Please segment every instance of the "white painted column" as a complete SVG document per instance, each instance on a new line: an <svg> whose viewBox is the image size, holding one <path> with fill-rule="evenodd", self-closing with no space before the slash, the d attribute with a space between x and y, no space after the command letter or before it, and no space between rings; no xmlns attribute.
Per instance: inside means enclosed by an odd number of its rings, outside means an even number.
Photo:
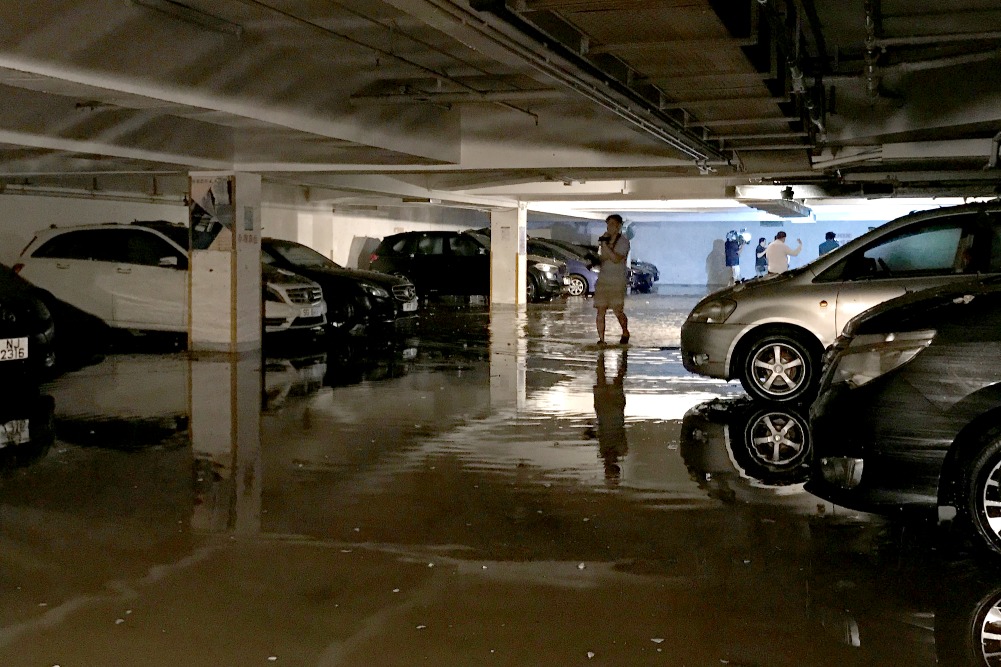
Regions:
<svg viewBox="0 0 1001 667"><path fill-rule="evenodd" d="M525 203L520 203L518 208L491 212L491 270L490 303L492 309L498 306L513 306L520 309L525 307L526 275L527 211Z"/></svg>
<svg viewBox="0 0 1001 667"><path fill-rule="evenodd" d="M253 355L212 355L203 358L196 355L190 361L190 430L194 457L200 473L200 480L196 486L201 494L192 518L192 528L197 531L254 534L260 532L262 503L263 471L261 444L261 409L262 379L260 358Z"/></svg>
<svg viewBox="0 0 1001 667"><path fill-rule="evenodd" d="M261 348L261 266L260 251L261 229L261 179L259 175L235 172L202 172L190 174L189 209L193 243L190 262L189 315L189 349L193 351L242 352Z"/></svg>

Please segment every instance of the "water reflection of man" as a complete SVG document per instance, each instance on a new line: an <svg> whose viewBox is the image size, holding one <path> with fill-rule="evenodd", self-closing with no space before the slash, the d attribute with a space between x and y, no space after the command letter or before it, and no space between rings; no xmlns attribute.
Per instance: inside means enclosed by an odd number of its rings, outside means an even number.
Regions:
<svg viewBox="0 0 1001 667"><path fill-rule="evenodd" d="M599 352L597 363L597 372L596 383L593 388L595 413L597 418L597 435L599 447L599 455L604 461L606 479L616 481L622 472L617 462L626 455L628 448L625 429L625 417L624 413L626 402L623 385L627 367L627 351L623 350L619 357L616 375L609 384L606 378L605 357L604 351Z"/></svg>

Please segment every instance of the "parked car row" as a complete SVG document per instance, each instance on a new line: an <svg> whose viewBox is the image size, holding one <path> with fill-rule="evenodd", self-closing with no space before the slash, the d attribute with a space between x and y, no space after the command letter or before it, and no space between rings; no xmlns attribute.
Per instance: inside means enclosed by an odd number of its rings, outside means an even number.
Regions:
<svg viewBox="0 0 1001 667"><path fill-rule="evenodd" d="M445 295L456 296L489 295L490 281L490 238L488 229L462 232L448 231L405 232L386 237L370 256L370 268L375 271L405 278L414 285L419 296L426 299ZM566 277L566 265L551 258L529 254L527 259L526 296L529 301L549 300L562 293Z"/></svg>
<svg viewBox="0 0 1001 667"><path fill-rule="evenodd" d="M687 369L711 377L739 378L751 397L782 406L808 406L815 455L809 490L833 502L866 511L932 510L951 507L979 544L1001 556L1001 203L949 207L903 217L865 235L799 269L777 277L753 280L705 297L693 310L682 329L682 358Z"/></svg>
<svg viewBox="0 0 1001 667"><path fill-rule="evenodd" d="M440 295L484 295L489 292L490 270L490 228L462 231L405 232L386 237L370 256L371 270L405 277L415 284L421 297L428 298ZM571 296L588 296L594 292L600 269L597 248L556 240L530 237L527 241L527 296L529 301L548 300L565 292ZM636 292L650 292L659 275L654 265L635 261L630 271L630 286Z"/></svg>

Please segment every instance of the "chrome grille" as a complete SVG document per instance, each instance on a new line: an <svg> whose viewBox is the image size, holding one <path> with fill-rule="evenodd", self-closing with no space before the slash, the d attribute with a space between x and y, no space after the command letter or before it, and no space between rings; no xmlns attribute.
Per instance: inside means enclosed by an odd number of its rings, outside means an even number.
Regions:
<svg viewBox="0 0 1001 667"><path fill-rule="evenodd" d="M302 287L300 288L288 288L287 294L292 303L306 305L318 303L322 298L322 289L313 287Z"/></svg>
<svg viewBox="0 0 1001 667"><path fill-rule="evenodd" d="M416 297L416 292L415 287L411 284L407 284L403 285L397 285L393 287L393 296L399 301L404 302L408 302L412 300Z"/></svg>

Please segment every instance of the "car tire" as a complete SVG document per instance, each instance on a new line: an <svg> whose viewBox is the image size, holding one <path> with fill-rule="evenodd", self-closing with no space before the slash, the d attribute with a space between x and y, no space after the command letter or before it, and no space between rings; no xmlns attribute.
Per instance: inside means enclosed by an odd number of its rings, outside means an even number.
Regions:
<svg viewBox="0 0 1001 667"><path fill-rule="evenodd" d="M588 283L586 279L578 274L572 274L569 276L568 291L569 296L586 296L588 289Z"/></svg>
<svg viewBox="0 0 1001 667"><path fill-rule="evenodd" d="M538 288L534 278L530 275L526 282L526 302L533 303L538 300Z"/></svg>
<svg viewBox="0 0 1001 667"><path fill-rule="evenodd" d="M997 555L1001 555L1001 428L996 427L987 431L980 439L981 446L975 449L975 453L968 467L964 487L966 516L979 543Z"/></svg>
<svg viewBox="0 0 1001 667"><path fill-rule="evenodd" d="M741 384L752 398L773 403L798 403L811 398L819 378L819 355L797 335L784 332L776 332L762 336L744 348L740 377Z"/></svg>

